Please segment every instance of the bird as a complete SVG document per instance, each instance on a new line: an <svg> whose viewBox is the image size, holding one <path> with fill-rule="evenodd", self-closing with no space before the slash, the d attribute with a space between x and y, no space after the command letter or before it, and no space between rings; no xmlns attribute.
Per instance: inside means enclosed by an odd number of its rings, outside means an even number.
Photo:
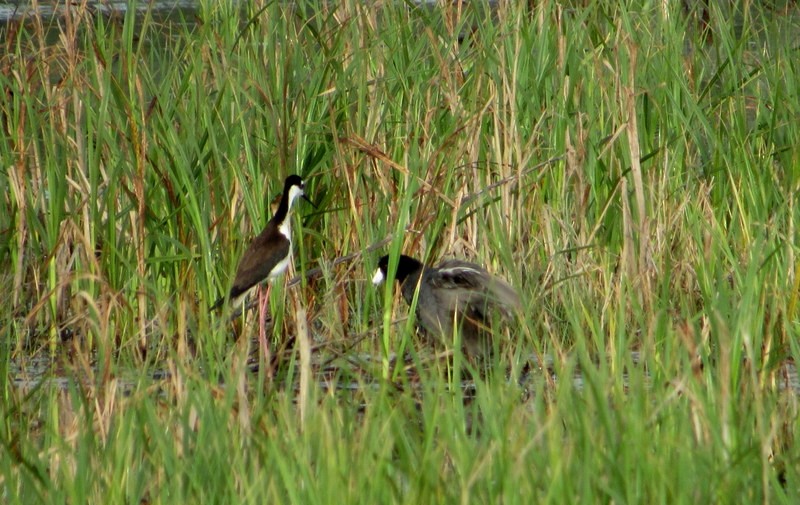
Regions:
<svg viewBox="0 0 800 505"><path fill-rule="evenodd" d="M487 356L491 348L491 328L493 320L497 315L508 318L513 311L520 308L520 299L514 288L501 278L492 275L482 267L474 263L455 259L445 260L435 267L428 266L407 255L399 255L395 278L399 283L403 297L410 307L418 290L416 310L417 321L430 341L439 338L443 343L452 342L455 322L460 330L462 349L466 357L479 359ZM390 257L386 255L380 258L372 281L375 286L382 284L387 277Z"/></svg>
<svg viewBox="0 0 800 505"><path fill-rule="evenodd" d="M284 273L290 263L292 241L290 212L294 203L300 196L314 206L313 202L305 195L305 183L299 175L290 175L285 179L282 197L277 210L264 229L249 245L242 256L237 269L233 284L227 296L220 297L211 307L209 311L215 311L228 301L234 306L241 304L248 294L264 280L270 280Z"/></svg>

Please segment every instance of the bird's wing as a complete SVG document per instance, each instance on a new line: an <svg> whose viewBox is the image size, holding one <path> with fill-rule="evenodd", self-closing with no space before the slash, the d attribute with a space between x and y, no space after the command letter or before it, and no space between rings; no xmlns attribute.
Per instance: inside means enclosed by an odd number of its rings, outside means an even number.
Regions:
<svg viewBox="0 0 800 505"><path fill-rule="evenodd" d="M230 295L231 300L241 295L257 284L266 279L270 272L280 261L285 259L289 253L291 245L289 241L281 240L278 246L270 248L266 247L272 237L268 235L259 235L251 244L244 254L237 271Z"/></svg>
<svg viewBox="0 0 800 505"><path fill-rule="evenodd" d="M431 284L441 289L453 290L458 292L459 306L463 307L468 304L475 306L483 304L498 305L509 309L519 307L520 303L519 297L513 287L503 280L490 274L477 264L456 260L446 260L439 265L436 270L431 272Z"/></svg>
<svg viewBox="0 0 800 505"><path fill-rule="evenodd" d="M432 269L428 271L429 281L432 286L439 289L480 289L492 277L483 268L475 264L458 260L446 260L438 265L436 269Z"/></svg>

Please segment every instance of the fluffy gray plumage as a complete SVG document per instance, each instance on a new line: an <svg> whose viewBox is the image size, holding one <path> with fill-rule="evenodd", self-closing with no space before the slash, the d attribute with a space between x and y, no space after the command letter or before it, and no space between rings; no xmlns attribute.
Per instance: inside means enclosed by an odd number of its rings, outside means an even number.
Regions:
<svg viewBox="0 0 800 505"><path fill-rule="evenodd" d="M520 307L520 300L515 290L505 281L489 273L482 267L473 263L454 259L444 261L435 267L426 266L410 256L400 255L395 278L400 284L402 296L410 306L418 289L419 291L416 310L418 323L429 337L440 338L444 343L451 342L456 323L461 333L461 340L464 353L469 356L484 356L491 347L492 322L497 316L510 317L512 311ZM385 278L388 270L389 256L384 256L379 261L375 279L377 283Z"/></svg>

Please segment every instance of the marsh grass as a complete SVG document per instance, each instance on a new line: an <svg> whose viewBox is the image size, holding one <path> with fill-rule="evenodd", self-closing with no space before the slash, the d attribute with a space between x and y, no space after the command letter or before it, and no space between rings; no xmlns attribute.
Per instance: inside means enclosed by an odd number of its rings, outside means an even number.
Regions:
<svg viewBox="0 0 800 505"><path fill-rule="evenodd" d="M0 492L7 503L363 502L367 503L798 502L797 399L785 376L797 354L796 204L800 106L796 40L800 23L795 3L726 3L680 7L681 2L630 5L601 1L502 3L494 10L455 2L423 8L401 3L312 4L201 2L196 12L162 19L149 10L106 16L79 2L52 22L33 15L1 27L0 85L2 92L0 286L9 294L0 313L2 392ZM505 338L492 372L461 388L466 372L418 342L405 306L390 285L377 290L368 284L378 256L402 251L433 263L450 255L479 261L517 286L526 306ZM207 308L229 285L241 252L270 216L284 176L303 173L317 208L299 205L295 216L294 283L276 282L271 298L271 363L254 362L252 314L236 325ZM300 352L295 314L308 313L310 353ZM43 355L50 367L43 375L27 376Z"/></svg>

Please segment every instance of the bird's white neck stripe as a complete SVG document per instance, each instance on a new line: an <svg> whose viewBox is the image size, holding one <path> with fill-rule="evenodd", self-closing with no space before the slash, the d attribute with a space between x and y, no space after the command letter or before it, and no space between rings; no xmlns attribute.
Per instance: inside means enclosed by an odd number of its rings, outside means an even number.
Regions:
<svg viewBox="0 0 800 505"><path fill-rule="evenodd" d="M288 207L290 210L297 197L298 197L304 194L303 190L298 186L291 186L289 190L288 200Z"/></svg>
<svg viewBox="0 0 800 505"><path fill-rule="evenodd" d="M289 215L287 215L282 223L279 225L278 230L284 237L288 239L291 244L291 219Z"/></svg>

